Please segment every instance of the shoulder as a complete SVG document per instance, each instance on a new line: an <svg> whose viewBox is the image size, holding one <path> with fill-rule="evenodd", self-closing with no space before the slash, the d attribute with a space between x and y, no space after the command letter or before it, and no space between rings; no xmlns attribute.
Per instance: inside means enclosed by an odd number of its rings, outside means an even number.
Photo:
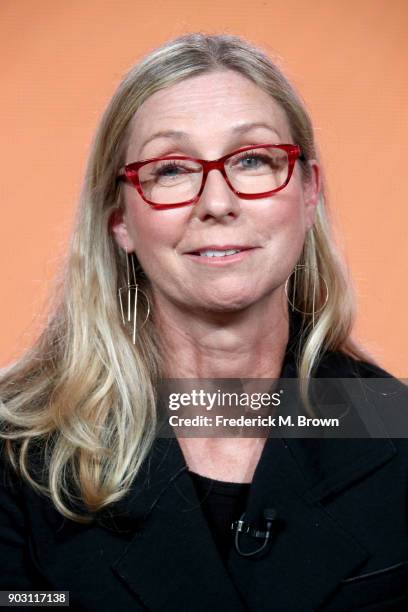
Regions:
<svg viewBox="0 0 408 612"><path fill-rule="evenodd" d="M373 442L374 438L388 438L397 452L399 459L403 459L406 471L408 467L408 386L401 380L395 377L389 372L378 365L370 362L357 359L340 351L325 353L321 359L314 375L317 378L343 379L335 386L345 392L359 416L363 419L368 428L368 442Z"/></svg>
<svg viewBox="0 0 408 612"><path fill-rule="evenodd" d="M369 378L394 378L392 374L382 368L378 365L374 363L357 359L341 351L327 351L321 358L318 363L315 374L316 377Z"/></svg>

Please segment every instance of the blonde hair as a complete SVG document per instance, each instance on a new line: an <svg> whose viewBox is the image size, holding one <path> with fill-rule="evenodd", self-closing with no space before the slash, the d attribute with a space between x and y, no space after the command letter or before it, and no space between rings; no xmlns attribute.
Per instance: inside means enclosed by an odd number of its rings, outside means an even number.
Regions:
<svg viewBox="0 0 408 612"><path fill-rule="evenodd" d="M171 40L145 57L129 71L114 94L101 120L91 151L69 251L60 276L48 322L37 341L20 360L3 370L0 385L0 436L4 441L6 455L14 467L30 485L51 498L55 507L66 517L81 522L90 521L95 512L117 501L126 493L152 445L157 421L155 387L163 367L159 340L152 318L139 333L137 345L133 347L130 331L123 327L117 299L118 288L125 284L126 262L109 229L109 221L113 211L121 207L120 190L115 179L122 164L129 122L142 103L155 92L187 78L217 70L234 70L251 80L278 102L286 112L294 142L299 144L306 161L300 161L305 181L309 178L308 159L318 159L311 122L301 100L277 66L260 50L238 37L227 35L209 36L199 33ZM315 225L307 234L299 263L305 266L306 273L291 278L288 290L295 289L296 308L304 312L316 311L314 327L310 315L304 315L301 349L297 357L299 378L308 381L323 351L340 350L358 358L368 358L350 338L353 316L353 307L347 279L335 251L325 208L325 194L322 188ZM40 470L33 475L31 467L31 452L41 452ZM149 295L148 279L138 269L140 287ZM322 278L327 282L328 301L321 311L326 291Z"/></svg>

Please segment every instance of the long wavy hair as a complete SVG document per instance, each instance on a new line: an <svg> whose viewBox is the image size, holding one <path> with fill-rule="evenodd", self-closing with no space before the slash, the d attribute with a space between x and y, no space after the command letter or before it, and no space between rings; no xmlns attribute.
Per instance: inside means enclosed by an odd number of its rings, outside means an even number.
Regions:
<svg viewBox="0 0 408 612"><path fill-rule="evenodd" d="M0 435L6 456L20 476L38 491L51 498L56 509L68 518L80 522L89 522L96 512L117 501L126 493L152 445L157 424L156 401L156 383L162 372L163 362L159 339L153 316L139 333L136 347L131 342L131 331L123 326L117 298L118 288L126 284L126 258L113 237L109 224L112 213L123 205L116 177L124 158L130 120L143 102L155 92L188 78L218 70L233 70L251 80L280 104L286 113L294 142L300 145L305 161L300 161L304 180L308 180L310 168L306 160L319 158L310 119L300 98L281 71L263 51L236 36L197 34L186 35L170 41L146 56L129 71L115 92L100 121L89 157L77 215L68 253L61 267L47 323L35 343L20 359L3 370L0 381ZM311 315L303 314L302 343L297 358L299 378L305 382L311 376L321 354L328 350L338 350L357 358L370 359L350 337L353 320L353 305L349 282L335 249L327 214L323 181L315 224L307 233L299 263L304 273L292 276L287 288L298 310L307 313L316 312L313 323ZM138 269L138 285L149 295L149 281ZM31 451L41 458L38 470L33 468Z"/></svg>

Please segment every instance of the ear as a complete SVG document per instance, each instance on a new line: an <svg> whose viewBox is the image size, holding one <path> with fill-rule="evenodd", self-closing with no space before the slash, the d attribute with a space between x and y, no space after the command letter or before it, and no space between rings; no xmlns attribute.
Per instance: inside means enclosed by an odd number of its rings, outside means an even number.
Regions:
<svg viewBox="0 0 408 612"><path fill-rule="evenodd" d="M125 250L126 252L130 252L134 251L134 247L132 239L128 231L126 223L125 215L125 211L122 209L115 209L111 215L109 221L109 228L111 232L119 246Z"/></svg>
<svg viewBox="0 0 408 612"><path fill-rule="evenodd" d="M316 160L309 160L308 163L310 167L310 177L304 182L304 197L305 211L306 227L308 231L313 225L315 221L316 207L319 201L319 197L321 186L321 175L320 168Z"/></svg>

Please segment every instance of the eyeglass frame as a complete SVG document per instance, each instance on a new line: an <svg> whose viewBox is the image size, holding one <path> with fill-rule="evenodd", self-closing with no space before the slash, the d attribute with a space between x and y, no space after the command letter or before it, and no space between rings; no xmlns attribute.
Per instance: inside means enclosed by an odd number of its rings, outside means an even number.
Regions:
<svg viewBox="0 0 408 612"><path fill-rule="evenodd" d="M116 180L127 180L135 187L143 200L155 209L167 209L194 204L198 201L204 189L208 175L211 170L219 170L231 191L239 197L243 199L258 199L272 195L285 188L289 182L293 172L296 160L306 161L301 151L300 146L295 144L260 144L258 145L247 145L223 156L215 160L206 160L189 156L173 155L152 158L127 164L120 169ZM188 160L196 162L202 166L203 170L202 180L200 188L197 194L194 198L180 203L160 204L154 202L148 199L144 194L139 179L138 172L141 167L149 163L165 160ZM248 194L237 191L232 185L225 170L225 162L236 154L255 149L271 147L283 150L288 154L288 174L284 184L273 190L256 194Z"/></svg>

